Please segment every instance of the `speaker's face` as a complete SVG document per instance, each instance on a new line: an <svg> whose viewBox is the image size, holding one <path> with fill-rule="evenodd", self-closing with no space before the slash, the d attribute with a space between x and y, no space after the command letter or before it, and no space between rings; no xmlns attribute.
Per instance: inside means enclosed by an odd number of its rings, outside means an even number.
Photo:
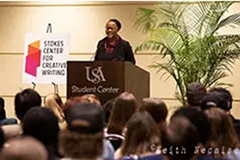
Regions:
<svg viewBox="0 0 240 160"><path fill-rule="evenodd" d="M111 21L109 21L108 23L107 21L106 28L106 34L109 39L112 39L116 37L119 30L115 22Z"/></svg>

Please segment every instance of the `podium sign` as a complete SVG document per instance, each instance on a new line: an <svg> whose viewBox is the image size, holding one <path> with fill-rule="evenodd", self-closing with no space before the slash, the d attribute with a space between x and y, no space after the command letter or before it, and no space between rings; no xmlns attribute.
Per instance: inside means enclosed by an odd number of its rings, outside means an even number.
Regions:
<svg viewBox="0 0 240 160"><path fill-rule="evenodd" d="M87 62L71 61L67 61L67 98L84 95L85 94L94 94L99 97L102 104L111 99L114 98L123 92L126 91L133 93L136 97L136 98L140 100L145 97L149 97L149 73L132 64L129 62L118 61L114 62L110 61L101 61Z"/></svg>

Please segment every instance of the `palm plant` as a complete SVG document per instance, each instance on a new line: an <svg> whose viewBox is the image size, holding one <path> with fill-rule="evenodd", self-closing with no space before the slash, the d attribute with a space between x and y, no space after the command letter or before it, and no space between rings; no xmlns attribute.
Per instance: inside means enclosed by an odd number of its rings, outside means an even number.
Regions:
<svg viewBox="0 0 240 160"><path fill-rule="evenodd" d="M158 51L156 52L167 61L165 62L154 61L150 67L155 69L159 72L162 71L163 75L169 74L167 78L172 77L175 81L177 86L176 95L183 105L187 104L185 98L187 85L192 82L200 82L207 88L219 84L219 80L227 76L231 73L231 68L240 54L239 41L240 43L240 35L236 35L220 34L218 31L224 27L235 27L240 25L240 13L233 14L223 19L224 14L234 2L226 1L217 1L215 2L197 2L193 3L179 2L162 2L156 4L154 9L138 8L135 25L141 31L148 34L150 37L136 48L136 52L146 50Z"/></svg>

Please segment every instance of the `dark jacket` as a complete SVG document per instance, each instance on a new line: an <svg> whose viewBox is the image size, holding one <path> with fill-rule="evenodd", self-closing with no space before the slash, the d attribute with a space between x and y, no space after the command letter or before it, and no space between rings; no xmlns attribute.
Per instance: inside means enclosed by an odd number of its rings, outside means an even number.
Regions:
<svg viewBox="0 0 240 160"><path fill-rule="evenodd" d="M125 61L129 61L133 63L134 64L136 63L131 46L130 46L129 42L128 42L124 40L119 36L119 42L112 52L110 53L106 53L105 45L104 45L106 38L106 37L99 41L97 47L96 55L95 56L95 60L104 61L118 61L120 60Z"/></svg>

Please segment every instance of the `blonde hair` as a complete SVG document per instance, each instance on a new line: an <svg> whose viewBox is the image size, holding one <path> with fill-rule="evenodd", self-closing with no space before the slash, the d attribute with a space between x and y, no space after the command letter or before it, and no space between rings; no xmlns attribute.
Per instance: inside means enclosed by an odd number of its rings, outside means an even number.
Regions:
<svg viewBox="0 0 240 160"><path fill-rule="evenodd" d="M49 94L45 97L44 102L47 108L48 107L51 111L52 109L53 113L57 116L59 122L63 122L64 120L64 115L62 110L63 104L63 103L60 96L59 95L54 93L51 93Z"/></svg>

